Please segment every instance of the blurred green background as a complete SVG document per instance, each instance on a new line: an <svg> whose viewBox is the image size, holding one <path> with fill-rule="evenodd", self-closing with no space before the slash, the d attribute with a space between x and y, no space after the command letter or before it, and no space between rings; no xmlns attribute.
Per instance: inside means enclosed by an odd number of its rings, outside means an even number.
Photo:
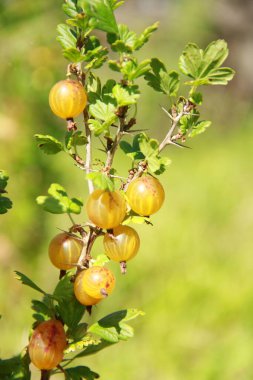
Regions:
<svg viewBox="0 0 253 380"><path fill-rule="evenodd" d="M229 42L230 56L227 63L237 70L237 75L233 82L226 88L214 87L204 91L204 105L201 111L203 119L212 119L213 125L206 134L188 142L192 149L179 150L167 148L173 163L161 180L166 190L166 202L162 210L153 217L154 227L136 226L141 238L141 248L138 256L130 263L127 277L120 276L118 266L111 264L118 278L115 293L99 306L89 320L94 320L110 312L127 307L136 307L145 311L146 315L134 323L136 335L131 341L110 348L81 362L101 374L101 380L150 380L253 380L253 244L252 240L253 220L253 193L252 126L253 120L252 31L253 5L251 0L211 0L207 2L199 0L127 0L125 6L118 9L117 18L139 32L148 24L160 19L160 28L140 54L140 58L158 56L172 68L176 68L177 59L187 42L196 42L204 47L215 38L224 38ZM62 1L0 0L0 73L1 77L0 96L0 167L10 173L9 194L14 203L14 209L0 218L0 286L1 339L0 358L6 358L17 353L27 344L27 338L32 321L29 301L38 295L23 286L14 278L14 269L24 272L48 291L52 290L57 281L58 272L50 264L47 253L48 242L58 232L57 228L68 228L68 219L47 214L34 203L37 195L45 194L51 182L57 182L65 186L70 195L86 198L87 193L84 175L64 156L46 156L37 148L33 137L34 133L51 134L62 139L64 124L50 112L48 105L48 93L53 84L64 77L67 63L61 55L61 50L55 39L56 25L65 19L61 9ZM157 139L165 134L169 121L159 108L165 99L140 83L144 92L138 112L138 127L148 129ZM101 241L97 243L94 253L102 253ZM122 173L127 170L128 161L120 168ZM111 75L108 71L102 71L105 80ZM75 219L84 223L85 214ZM34 380L39 372L34 370Z"/></svg>

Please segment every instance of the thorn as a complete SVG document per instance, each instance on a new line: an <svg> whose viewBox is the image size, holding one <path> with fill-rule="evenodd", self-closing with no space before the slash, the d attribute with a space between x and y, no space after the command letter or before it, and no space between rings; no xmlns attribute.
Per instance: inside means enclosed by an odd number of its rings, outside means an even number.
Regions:
<svg viewBox="0 0 253 380"><path fill-rule="evenodd" d="M160 106L162 109L173 122L174 120L171 114L162 106Z"/></svg>

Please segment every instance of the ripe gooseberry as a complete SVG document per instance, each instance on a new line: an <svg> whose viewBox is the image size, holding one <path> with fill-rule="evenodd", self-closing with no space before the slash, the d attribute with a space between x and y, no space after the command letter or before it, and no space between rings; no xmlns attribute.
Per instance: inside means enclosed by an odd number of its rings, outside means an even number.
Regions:
<svg viewBox="0 0 253 380"><path fill-rule="evenodd" d="M126 214L126 202L124 198L119 191L113 191L113 192L97 189L89 195L86 206L87 213L90 220L97 226L101 228L107 229L111 229L119 225L123 220Z"/></svg>
<svg viewBox="0 0 253 380"><path fill-rule="evenodd" d="M165 197L165 193L163 188L160 182L155 178L149 175L135 179L131 182L128 187L126 191L128 202L132 210L138 214L144 216L148 216L153 214L158 211L161 207L164 201Z"/></svg>
<svg viewBox="0 0 253 380"><path fill-rule="evenodd" d="M50 91L49 96L49 103L50 107L54 114L64 119L71 119L79 115L83 111L86 106L87 102L87 96L83 86L77 81L68 79L66 80L62 80L58 82L54 85Z"/></svg>
<svg viewBox="0 0 253 380"><path fill-rule="evenodd" d="M50 242L48 251L50 259L53 265L58 268L62 270L68 270L76 266L82 250L83 244L81 240L74 236L64 232L63 233L57 234Z"/></svg>
<svg viewBox="0 0 253 380"><path fill-rule="evenodd" d="M43 322L36 327L32 335L28 346L28 350L31 361L36 367L42 370L49 370L54 368L62 361L63 357L63 352L67 345L66 335L63 326L61 322L57 320L49 320L44 322Z"/></svg>
<svg viewBox="0 0 253 380"><path fill-rule="evenodd" d="M108 269L104 267L100 266L93 266L79 273L76 278L74 284L74 292L76 297L79 302L87 306L87 302L95 302L93 303L88 303L88 305L94 304L98 302L107 296L112 293L115 285L115 278L112 272ZM97 302L94 301L97 300Z"/></svg>
<svg viewBox="0 0 253 380"><path fill-rule="evenodd" d="M105 234L103 242L106 254L109 258L117 262L125 262L133 258L137 254L140 244L140 240L139 236L136 231L132 228L128 226L121 225L113 229L112 234L108 233Z"/></svg>

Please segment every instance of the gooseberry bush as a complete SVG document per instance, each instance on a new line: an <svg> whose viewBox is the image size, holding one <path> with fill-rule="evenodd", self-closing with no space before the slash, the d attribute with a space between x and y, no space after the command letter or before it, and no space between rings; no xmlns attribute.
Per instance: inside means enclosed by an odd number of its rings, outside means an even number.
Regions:
<svg viewBox="0 0 253 380"><path fill-rule="evenodd" d="M82 200L75 197L71 198L60 184L51 184L47 195L38 196L37 203L46 211L53 214L65 214L70 220L69 230L56 233L49 244L48 253L53 266L60 270L59 281L52 293L46 292L21 272L16 272L18 278L26 285L41 293L42 299L32 301L34 322L27 346L21 354L13 358L0 361L1 379L31 379L30 362L41 371L41 380L49 379L60 372L66 380L95 379L100 375L83 365L73 366L74 359L82 359L85 365L85 357L133 336L133 328L126 323L144 313L136 309L119 310L90 325L85 320L86 313L91 313L93 306L102 303L105 298L111 295L115 286L115 276L106 265L110 259L119 263L122 274L126 274L128 262L137 255L140 245L140 238L134 225L143 222L150 228L152 215L160 210L167 196L158 176L165 172L170 162L165 148L184 148L186 141L206 131L212 122L201 119L199 110L204 98L198 88L209 85L225 85L233 78L234 70L221 66L229 54L225 40L213 41L203 50L194 43L188 43L179 58L178 70L170 70L159 58L149 58L140 62L135 53L143 48L158 27L157 22L147 28L139 35L129 29L127 25L116 23L115 10L125 2L116 0L65 0L63 10L67 16L65 23L58 25L58 40L62 47L63 56L69 61L60 81L53 85L49 95L49 104L53 113L62 120L62 142L50 135L35 134L37 144L43 153L50 155L65 154L80 171L80 176L86 176L89 194L85 206L88 220L79 225L74 222L74 214L84 213ZM137 122L138 102L141 96L139 85L140 79L154 90L164 96L165 105L161 111L166 113L169 123L162 142L150 137ZM120 174L115 170L114 160L118 150L124 152L130 169ZM3 197L8 177L1 172L0 183L0 198L1 214L12 205ZM103 239L104 255L95 256L92 244L99 238ZM112 72L112 77L100 79L99 72L102 66L107 66ZM94 157L94 144L103 151L103 160ZM127 281L126 275L119 281Z"/></svg>

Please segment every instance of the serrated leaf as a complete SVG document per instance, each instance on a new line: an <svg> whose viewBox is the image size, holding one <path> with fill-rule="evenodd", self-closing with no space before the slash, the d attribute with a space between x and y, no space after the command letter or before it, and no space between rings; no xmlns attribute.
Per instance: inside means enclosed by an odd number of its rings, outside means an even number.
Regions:
<svg viewBox="0 0 253 380"><path fill-rule="evenodd" d="M30 380L31 378L31 373L29 368L30 360L28 354L25 349L21 354L21 355L16 356L9 359L1 360L0 358L0 368L1 380Z"/></svg>
<svg viewBox="0 0 253 380"><path fill-rule="evenodd" d="M108 257L104 254L102 254L98 255L93 261L92 259L92 266L103 266L110 261Z"/></svg>
<svg viewBox="0 0 253 380"><path fill-rule="evenodd" d="M67 274L59 281L54 291L53 296L57 301L59 305L55 308L64 322L73 332L75 327L76 327L82 318L84 314L85 310L85 306L81 305L77 300L74 294L73 286L73 282L71 282L71 274Z"/></svg>
<svg viewBox="0 0 253 380"><path fill-rule="evenodd" d="M139 37L134 31L130 31L127 25L121 24L118 25L118 34L114 33L115 34L107 34L107 39L111 46L112 50L122 53L131 53L135 51L140 49L149 39L151 35L158 28L158 24L157 22L152 25L146 28L143 33L141 33Z"/></svg>
<svg viewBox="0 0 253 380"><path fill-rule="evenodd" d="M95 104L91 104L89 108L89 110L90 112L93 117L103 121L114 120L116 120L116 114L115 116L116 109L115 105L113 103L109 103L109 101L107 104L100 100L98 100Z"/></svg>
<svg viewBox="0 0 253 380"><path fill-rule="evenodd" d="M62 8L65 14L70 17L74 17L73 18L77 16L78 12L77 11L75 2L71 0L65 0L65 2L62 6Z"/></svg>
<svg viewBox="0 0 253 380"><path fill-rule="evenodd" d="M48 294L39 287L31 280L25 275L22 273L18 271L15 271L16 275L16 278L20 281L25 285L30 287L35 290L45 295L47 295Z"/></svg>
<svg viewBox="0 0 253 380"><path fill-rule="evenodd" d="M152 71L146 73L144 77L150 87L157 91L165 94L171 96L177 96L178 91L179 87L179 74L174 70L168 72L164 64L158 58L153 58L150 64Z"/></svg>
<svg viewBox="0 0 253 380"><path fill-rule="evenodd" d="M195 137L195 136L200 134L204 132L212 124L211 121L201 121L197 123L197 124L193 126L191 132L187 135L190 137Z"/></svg>
<svg viewBox="0 0 253 380"><path fill-rule="evenodd" d="M88 332L94 333L102 338L102 339L111 343L116 343L120 340L127 340L128 338L133 336L133 331L131 327L127 326L125 322L126 322L144 314L143 312L136 309L127 309L129 310L124 310L113 313L103 318L94 324L89 327Z"/></svg>
<svg viewBox="0 0 253 380"><path fill-rule="evenodd" d="M151 218L142 216L136 214L131 211L129 215L127 217L123 222L122 224L125 225L129 225L130 223L139 224L143 224L147 222L149 223Z"/></svg>
<svg viewBox="0 0 253 380"><path fill-rule="evenodd" d="M137 134L133 140L133 146L123 140L120 144L121 149L125 152L125 154L133 160L145 160L148 164L149 170L154 173L158 175L163 173L168 165L172 162L168 157L164 157L160 156L159 151L159 144L157 140L149 138L145 133Z"/></svg>
<svg viewBox="0 0 253 380"><path fill-rule="evenodd" d="M99 378L99 375L96 373L90 370L90 368L83 366L75 366L77 367L69 368L65 369L65 376L66 380L79 380L83 379L88 380L94 380Z"/></svg>
<svg viewBox="0 0 253 380"><path fill-rule="evenodd" d="M179 62L179 67L182 73L188 76L194 80L184 83L196 87L198 86L210 84L211 85L225 85L233 78L234 74L234 70L230 68L220 67L227 57L228 53L227 43L223 40L218 40L210 43L204 51L195 44L191 43L188 44L180 57Z"/></svg>
<svg viewBox="0 0 253 380"><path fill-rule="evenodd" d="M135 104L137 100L140 96L136 87L122 87L122 86L118 84L113 87L112 92L113 95L116 100L118 107L130 105Z"/></svg>
<svg viewBox="0 0 253 380"><path fill-rule="evenodd" d="M71 27L65 24L59 24L57 27L58 34L59 34L57 38L56 38L60 43L64 50L65 49L76 48L76 46L77 40L72 31Z"/></svg>
<svg viewBox="0 0 253 380"><path fill-rule="evenodd" d="M48 135L35 134L34 136L36 140L38 143L38 147L45 153L49 155L52 154L56 154L64 150L63 147L62 143L52 136Z"/></svg>
<svg viewBox="0 0 253 380"><path fill-rule="evenodd" d="M70 132L66 132L65 139L65 145L68 150L69 150L76 147L77 146L82 146L87 144L87 138L83 133L82 131L68 131Z"/></svg>
<svg viewBox="0 0 253 380"><path fill-rule="evenodd" d="M113 191L115 190L114 183L113 179L108 176L107 174L99 172L93 172L86 175L87 180L88 179L91 179L96 187L103 190Z"/></svg>
<svg viewBox="0 0 253 380"><path fill-rule="evenodd" d="M88 325L87 323L79 323L76 327L76 324L72 329L68 329L67 333L67 337L73 340L76 343L73 343L73 345L79 343L85 335L87 331ZM70 350L69 347L69 345L68 347L65 351L65 353L72 352L76 350L77 349L81 349L76 347L75 346L75 350L72 346ZM82 349L84 346L81 347L81 348Z"/></svg>
<svg viewBox="0 0 253 380"><path fill-rule="evenodd" d="M195 93L192 93L190 98L189 99L191 102L197 105L201 105L203 101L203 97L201 93L197 92L193 92Z"/></svg>
<svg viewBox="0 0 253 380"><path fill-rule="evenodd" d="M9 177L6 171L2 170L0 170L0 193L1 195L1 191L5 189L7 185L9 178Z"/></svg>
<svg viewBox="0 0 253 380"><path fill-rule="evenodd" d="M8 212L9 209L11 209L13 204L11 200L8 198L4 196L0 195L0 214L4 214Z"/></svg>
<svg viewBox="0 0 253 380"><path fill-rule="evenodd" d="M41 316L43 316L50 317L50 318L54 317L52 311L45 302L36 300L32 300L32 305L31 307L35 312Z"/></svg>
<svg viewBox="0 0 253 380"><path fill-rule="evenodd" d="M118 29L116 20L113 12L114 8L114 4L109 0L92 0L92 2L89 0L79 0L79 5L89 17L89 23L90 27L94 29L98 29L110 33L118 33Z"/></svg>
<svg viewBox="0 0 253 380"><path fill-rule="evenodd" d="M92 355L114 344L114 343L109 342L104 340L98 340L100 341L96 344L92 344L90 345L77 355L76 354L76 358L78 358L86 356Z"/></svg>
<svg viewBox="0 0 253 380"><path fill-rule="evenodd" d="M48 191L49 196L39 196L36 200L38 205L42 206L45 211L55 214L72 213L76 214L80 214L83 204L83 202L78 198L69 198L65 189L61 185L57 184L52 184Z"/></svg>

